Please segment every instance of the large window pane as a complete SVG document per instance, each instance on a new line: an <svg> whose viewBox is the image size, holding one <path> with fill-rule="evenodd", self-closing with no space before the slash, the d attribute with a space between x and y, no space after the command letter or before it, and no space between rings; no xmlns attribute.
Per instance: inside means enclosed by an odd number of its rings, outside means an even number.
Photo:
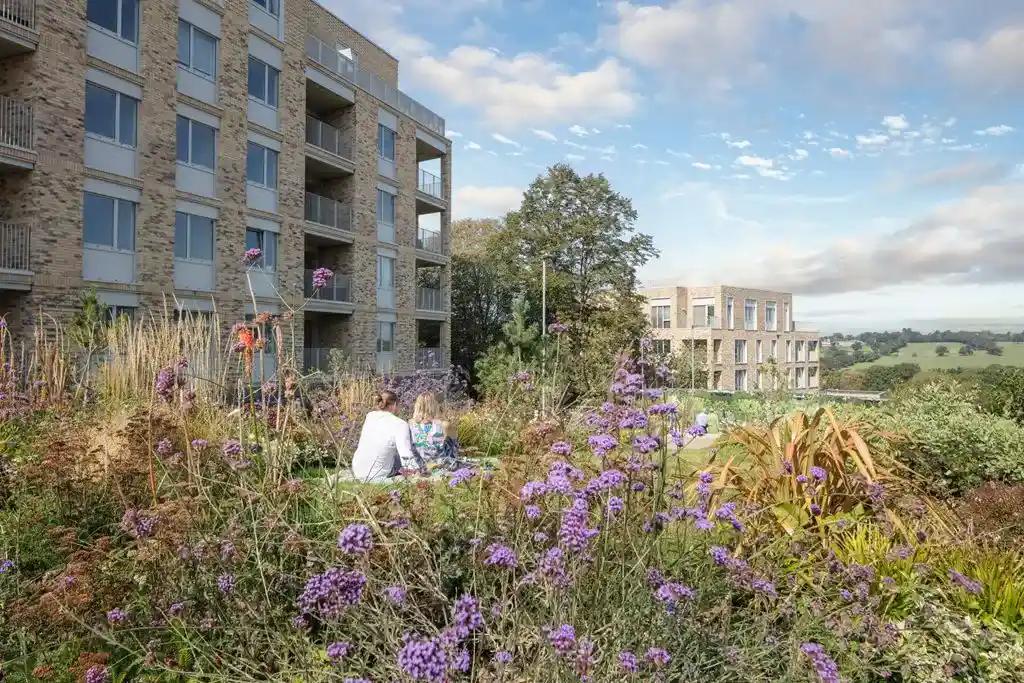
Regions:
<svg viewBox="0 0 1024 683"><path fill-rule="evenodd" d="M278 164L278 153L275 151L267 149L265 150L266 158L266 185L271 188L277 188Z"/></svg>
<svg viewBox="0 0 1024 683"><path fill-rule="evenodd" d="M213 261L213 240L214 222L211 218L192 215L191 220L190 253L190 258Z"/></svg>
<svg viewBox="0 0 1024 683"><path fill-rule="evenodd" d="M215 165L215 132L212 127L193 121L191 133L191 159L192 163L213 170Z"/></svg>
<svg viewBox="0 0 1024 683"><path fill-rule="evenodd" d="M187 234L188 228L188 218L187 214L180 212L176 212L175 217L174 255L174 257L184 259L188 257L188 238Z"/></svg>
<svg viewBox="0 0 1024 683"><path fill-rule="evenodd" d="M88 21L99 26L116 33L118 29L118 0L88 0L87 7L87 17Z"/></svg>
<svg viewBox="0 0 1024 683"><path fill-rule="evenodd" d="M87 131L112 139L115 138L116 114L116 94L112 91L94 84L86 82L86 91L85 123Z"/></svg>
<svg viewBox="0 0 1024 683"><path fill-rule="evenodd" d="M256 183L263 184L265 180L264 173L264 156L265 148L253 142L249 142L247 146L247 179L252 182Z"/></svg>
<svg viewBox="0 0 1024 683"><path fill-rule="evenodd" d="M83 220L84 228L84 241L88 244L112 247L114 243L113 233L114 229L114 199L90 193L85 193L84 200Z"/></svg>
<svg viewBox="0 0 1024 683"><path fill-rule="evenodd" d="M179 115L176 119L176 134L177 160L185 163L189 163L189 120Z"/></svg>
<svg viewBox="0 0 1024 683"><path fill-rule="evenodd" d="M191 61L190 54L190 25L179 19L178 26L178 61L185 65L190 65Z"/></svg>
<svg viewBox="0 0 1024 683"><path fill-rule="evenodd" d="M118 220L117 235L117 248L123 250L130 251L134 251L135 215L135 204L124 200L118 200L118 205L117 216Z"/></svg>
<svg viewBox="0 0 1024 683"><path fill-rule="evenodd" d="M137 0L120 0L121 4L121 26L120 33L121 37L132 42L137 42L138 30L137 22L138 16L138 5Z"/></svg>
<svg viewBox="0 0 1024 683"><path fill-rule="evenodd" d="M266 72L267 78L266 103L273 107L278 107L278 95L279 73L274 67L266 66Z"/></svg>
<svg viewBox="0 0 1024 683"><path fill-rule="evenodd" d="M265 97L264 76L265 65L250 55L248 70L248 91L249 95L262 101Z"/></svg>
<svg viewBox="0 0 1024 683"><path fill-rule="evenodd" d="M125 145L136 146L136 126L138 102L134 99L123 95L119 95L120 107L120 113L118 141Z"/></svg>
<svg viewBox="0 0 1024 683"><path fill-rule="evenodd" d="M264 231L263 235L264 249L264 266L271 269L276 268L277 260L278 235L276 233Z"/></svg>
<svg viewBox="0 0 1024 683"><path fill-rule="evenodd" d="M202 73L213 77L216 72L216 40L210 35L198 29L193 29L192 66L194 69Z"/></svg>
<svg viewBox="0 0 1024 683"><path fill-rule="evenodd" d="M394 160L395 156L395 132L381 124L378 124L378 148L380 156L388 160Z"/></svg>

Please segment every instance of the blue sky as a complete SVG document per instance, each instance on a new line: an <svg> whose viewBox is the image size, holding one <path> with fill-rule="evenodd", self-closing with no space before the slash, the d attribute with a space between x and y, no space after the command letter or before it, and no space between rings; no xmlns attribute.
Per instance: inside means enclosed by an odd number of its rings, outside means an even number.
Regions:
<svg viewBox="0 0 1024 683"><path fill-rule="evenodd" d="M569 162L582 173L603 172L617 190L631 197L639 214L638 229L653 235L662 256L641 271L644 281L761 286L796 292L796 316L830 330L937 324L997 321L1024 326L1024 2L1016 0L690 0L601 2L562 0L325 0L327 6L400 58L400 87L446 117L454 147L454 216L496 216L517 205L523 188L550 163Z"/></svg>

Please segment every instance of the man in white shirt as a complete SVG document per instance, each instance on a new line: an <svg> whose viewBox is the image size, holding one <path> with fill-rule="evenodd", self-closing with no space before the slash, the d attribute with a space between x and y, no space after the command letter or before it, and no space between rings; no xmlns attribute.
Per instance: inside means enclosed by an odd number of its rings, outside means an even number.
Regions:
<svg viewBox="0 0 1024 683"><path fill-rule="evenodd" d="M408 422L397 416L398 403L396 395L390 391L382 391L377 397L377 409L367 414L361 432L359 442L352 461L352 469L355 479L366 482L380 482L396 475L402 469L420 469L419 461L413 448Z"/></svg>

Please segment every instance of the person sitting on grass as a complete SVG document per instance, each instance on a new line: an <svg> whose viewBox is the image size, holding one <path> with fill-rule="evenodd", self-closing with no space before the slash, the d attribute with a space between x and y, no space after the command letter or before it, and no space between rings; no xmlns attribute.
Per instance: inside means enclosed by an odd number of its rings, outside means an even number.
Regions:
<svg viewBox="0 0 1024 683"><path fill-rule="evenodd" d="M448 423L441 419L440 401L435 393L427 392L419 395L415 401L413 417L410 423L411 438L418 457L426 468L445 467L446 463L455 461L457 457L457 448L454 439L448 435Z"/></svg>
<svg viewBox="0 0 1024 683"><path fill-rule="evenodd" d="M358 445L353 457L352 466L353 475L357 480L365 482L380 482L395 476L402 470L412 470L421 471L422 467L412 446L409 426L406 421L397 416L398 402L396 394L390 391L381 391L376 397L376 409L368 413L364 421Z"/></svg>

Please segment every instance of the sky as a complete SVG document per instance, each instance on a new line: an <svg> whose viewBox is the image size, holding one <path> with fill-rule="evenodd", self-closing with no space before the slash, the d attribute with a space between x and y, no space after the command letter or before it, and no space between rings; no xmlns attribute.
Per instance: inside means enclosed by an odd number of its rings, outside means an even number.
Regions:
<svg viewBox="0 0 1024 683"><path fill-rule="evenodd" d="M400 88L446 118L453 149L453 218L500 216L518 205L524 188L553 163L567 162L581 173L604 173L616 190L630 197L638 214L637 229L653 236L661 255L639 272L644 283L725 284L793 291L795 319L817 324L824 331L977 324L1024 328L1024 0L608 0L321 0L327 7L400 58Z"/></svg>

